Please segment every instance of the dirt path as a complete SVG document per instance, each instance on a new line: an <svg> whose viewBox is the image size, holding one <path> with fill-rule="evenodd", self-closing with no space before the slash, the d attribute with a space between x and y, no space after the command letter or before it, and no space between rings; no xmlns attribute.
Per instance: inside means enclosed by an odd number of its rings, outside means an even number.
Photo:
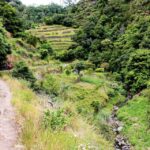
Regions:
<svg viewBox="0 0 150 150"><path fill-rule="evenodd" d="M7 85L4 81L0 80L0 150L16 150L15 146L17 141L18 134L17 129L18 129L15 120L15 112L12 105L11 104L11 94L9 89Z"/></svg>

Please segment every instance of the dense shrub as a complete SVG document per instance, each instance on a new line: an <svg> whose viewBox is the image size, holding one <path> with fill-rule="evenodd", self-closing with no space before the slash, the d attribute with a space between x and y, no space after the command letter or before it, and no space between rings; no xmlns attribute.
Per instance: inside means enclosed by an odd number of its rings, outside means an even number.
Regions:
<svg viewBox="0 0 150 150"><path fill-rule="evenodd" d="M73 39L77 43L74 47L70 47L69 52L67 52L67 56L69 53L73 54L70 60L80 58L80 59L89 60L97 66L95 67L100 67L99 65L105 62L109 64L109 66L106 70L110 70L114 72L120 72L124 68L125 68L129 59L130 55L134 50L139 49L149 49L150 41L149 33L150 31L150 19L149 15L144 14L147 12L149 3L144 6L138 7L143 2L137 2L136 0L132 1L114 1L116 0L108 1L103 1L99 0L94 3L95 4L90 6L91 16L88 17L83 25L77 32ZM81 5L86 7L86 3L81 4L79 6L81 10L76 10L75 14L82 13L88 13L83 11ZM140 12L141 16L137 13ZM80 18L81 21L84 18ZM79 19L78 16L75 17Z"/></svg>
<svg viewBox="0 0 150 150"><path fill-rule="evenodd" d="M60 110L54 111L53 112L49 110L46 110L44 114L43 123L44 127L48 129L56 130L60 130L64 129L65 126L69 123L69 119L70 115L67 115L64 110Z"/></svg>
<svg viewBox="0 0 150 150"><path fill-rule="evenodd" d="M33 34L24 33L22 36L23 40L24 40L29 44L34 46L35 47L36 47L39 41L40 41L38 37L37 39L37 37L32 35Z"/></svg>
<svg viewBox="0 0 150 150"><path fill-rule="evenodd" d="M0 24L0 69L4 67L7 59L7 55L11 53L11 48L7 41L6 40L6 39L4 30L1 26Z"/></svg>
<svg viewBox="0 0 150 150"><path fill-rule="evenodd" d="M46 42L42 44L41 45L39 48L41 59L44 59L53 54L53 50L50 44Z"/></svg>
<svg viewBox="0 0 150 150"><path fill-rule="evenodd" d="M45 20L46 21L48 17L48 21L51 15L52 17L55 14L63 14L65 12L65 8L62 7L62 6L52 3L53 4L38 6L30 6L25 8L23 12L23 15L28 22L35 23L41 23Z"/></svg>
<svg viewBox="0 0 150 150"><path fill-rule="evenodd" d="M51 94L57 96L59 93L59 85L55 78L51 75L47 75L42 82L41 85L42 90L49 94Z"/></svg>
<svg viewBox="0 0 150 150"><path fill-rule="evenodd" d="M46 17L45 19L45 23L48 25L55 25L53 24L63 25L69 27L73 26L74 24L74 20L73 22L72 16L67 16L67 14L55 14L51 17Z"/></svg>
<svg viewBox="0 0 150 150"><path fill-rule="evenodd" d="M58 54L56 54L55 58L60 60L61 61L69 61L74 59L75 58L74 53L73 51L63 51L62 53Z"/></svg>
<svg viewBox="0 0 150 150"><path fill-rule="evenodd" d="M138 92L147 87L148 83L148 82L150 79L150 51L148 50L137 50L136 52L132 53L132 54L128 62L127 67L124 71L125 78L125 82L127 86L127 89L131 90L133 93Z"/></svg>
<svg viewBox="0 0 150 150"><path fill-rule="evenodd" d="M67 16L69 17L64 18L63 23L64 26L71 27L75 24L71 16Z"/></svg>
<svg viewBox="0 0 150 150"><path fill-rule="evenodd" d="M1 1L0 4L0 17L4 18L3 19L3 23L6 29L7 30L13 34L15 36L19 35L17 34L24 31L23 21L19 15L18 11L13 7L9 4L7 2Z"/></svg>
<svg viewBox="0 0 150 150"><path fill-rule="evenodd" d="M12 74L14 77L24 79L28 81L32 84L34 84L34 83L36 80L31 70L30 70L25 62L21 61L21 62L16 63L13 70Z"/></svg>

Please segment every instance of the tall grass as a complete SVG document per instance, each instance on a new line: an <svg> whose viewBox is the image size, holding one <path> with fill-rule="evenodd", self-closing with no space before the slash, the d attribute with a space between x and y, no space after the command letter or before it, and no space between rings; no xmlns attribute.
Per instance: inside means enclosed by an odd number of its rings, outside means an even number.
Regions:
<svg viewBox="0 0 150 150"><path fill-rule="evenodd" d="M15 107L16 107L17 113L17 121L19 124L21 128L21 133L20 138L21 143L26 147L26 150L35 150L33 149L40 150L73 150L77 148L78 146L78 141L74 136L69 133L61 132L54 132L50 130L47 130L41 127L42 117L42 108L43 107L39 106L39 102L38 98L34 93L33 91L27 88L25 84L20 81L12 79L13 78L4 77L4 78L8 83L11 89L13 97L12 102Z"/></svg>
<svg viewBox="0 0 150 150"><path fill-rule="evenodd" d="M20 125L21 129L20 141L26 148L26 150L78 150L83 149L80 147L84 147L87 149L92 146L102 150L104 150L108 148L109 150L113 149L113 146L107 141L106 141L104 137L98 133L96 133L96 130L84 120L83 119L82 117L77 114L75 107L72 102L70 102L66 101L63 105L62 107L66 110L74 113L74 115L69 125L64 128L66 129L62 130L54 131L53 130L48 128L44 128L41 124L43 119L43 107L38 104L40 104L39 99L35 93L25 85L27 84L23 82L25 81L19 81L10 77L6 76L8 77L4 77L4 79L9 85L11 89L13 98L12 101L13 105L16 107L17 113L17 120Z"/></svg>

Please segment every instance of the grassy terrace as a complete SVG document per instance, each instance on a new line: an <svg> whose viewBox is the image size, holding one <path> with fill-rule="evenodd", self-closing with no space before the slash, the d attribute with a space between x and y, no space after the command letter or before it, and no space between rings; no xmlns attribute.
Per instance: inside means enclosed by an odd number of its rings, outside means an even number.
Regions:
<svg viewBox="0 0 150 150"><path fill-rule="evenodd" d="M72 43L73 45L72 39L71 39L72 37L75 33L76 29L71 28L62 26L60 25L54 25L50 26L40 26L35 29L32 29L28 31L30 32L34 35L41 38L46 39L51 43L53 49L58 51L62 51L68 49L68 48Z"/></svg>

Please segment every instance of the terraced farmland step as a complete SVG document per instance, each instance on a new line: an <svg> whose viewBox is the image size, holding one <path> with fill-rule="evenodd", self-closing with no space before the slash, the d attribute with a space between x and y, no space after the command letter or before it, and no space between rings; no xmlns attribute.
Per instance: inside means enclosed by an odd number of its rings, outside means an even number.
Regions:
<svg viewBox="0 0 150 150"><path fill-rule="evenodd" d="M71 43L73 41L71 39L67 41L68 40L64 40L62 41L62 39L56 39L52 40L48 40L51 42L54 42L58 44L58 43L63 42L66 42Z"/></svg>
<svg viewBox="0 0 150 150"><path fill-rule="evenodd" d="M30 30L27 32L30 32L34 34L36 36L42 39L44 39L50 42L53 49L59 51L67 50L71 44L73 44L72 38L75 33L75 32L77 29L67 27L59 25L55 25L51 26L41 26L35 29Z"/></svg>
<svg viewBox="0 0 150 150"><path fill-rule="evenodd" d="M73 36L68 35L70 36L45 36L45 38L54 39L67 38L71 38Z"/></svg>

